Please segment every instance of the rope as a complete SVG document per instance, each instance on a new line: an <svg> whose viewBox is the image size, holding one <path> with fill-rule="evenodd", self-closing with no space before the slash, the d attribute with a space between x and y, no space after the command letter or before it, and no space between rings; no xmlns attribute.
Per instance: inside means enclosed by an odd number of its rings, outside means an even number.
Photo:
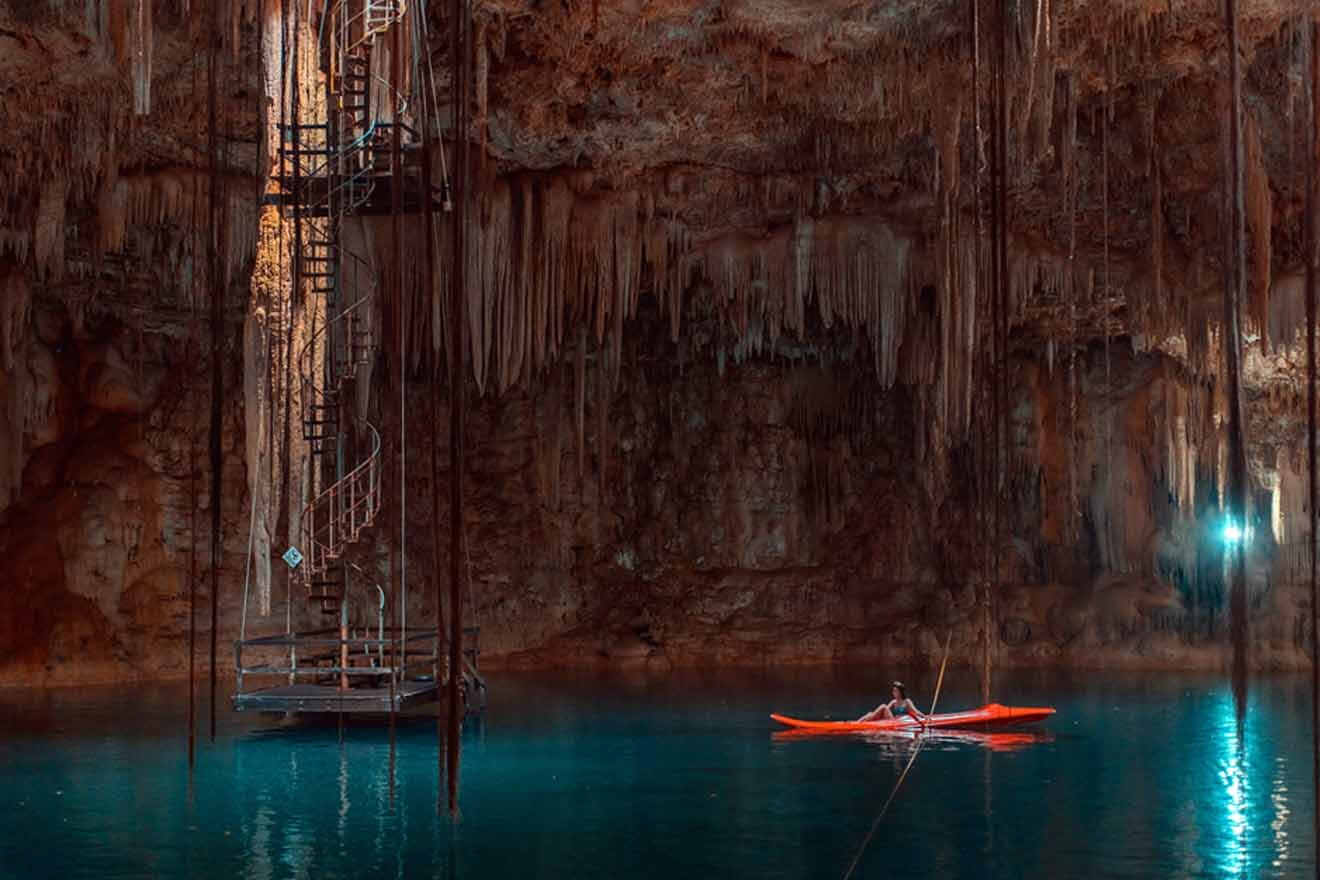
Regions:
<svg viewBox="0 0 1320 880"><path fill-rule="evenodd" d="M436 128L435 137L439 140L442 135L440 128L438 106L438 92L435 82L435 74L431 54L428 49L425 54L431 90L431 97L433 112L431 117L435 122ZM450 184L445 153L443 149L439 150L441 165L442 190L446 195L446 210L450 210L452 206L449 202ZM430 42L428 18L426 10L426 0L420 0L419 7L424 46L429 47ZM425 96L422 104L425 106Z"/></svg>
<svg viewBox="0 0 1320 880"><path fill-rule="evenodd" d="M1110 262L1109 147L1109 133L1112 111L1112 89L1107 89L1103 100L1101 134L1102 166L1103 279L1103 310L1105 397L1107 402L1112 394L1110 322L1110 296L1111 266ZM1112 414L1108 414L1105 419L1104 447L1106 481L1112 473ZM1106 61L1107 67L1112 64L1112 55L1107 55Z"/></svg>
<svg viewBox="0 0 1320 880"><path fill-rule="evenodd" d="M918 738L917 746L868 832L844 876L844 880L849 880L853 874L879 826L909 773L926 740ZM951 629L946 638L945 650L929 715L933 715L937 705L948 659L952 633Z"/></svg>
<svg viewBox="0 0 1320 880"><path fill-rule="evenodd" d="M243 593L242 611L240 626L240 642L245 640L247 615L253 554L256 513L256 500L257 494L255 490L250 493L250 511L249 534ZM259 415L264 421L264 411Z"/></svg>
<svg viewBox="0 0 1320 880"><path fill-rule="evenodd" d="M1306 263L1308 459L1309 486L1308 493L1310 527L1310 591L1312 687L1313 788L1315 800L1313 840L1320 843L1320 634L1317 630L1317 608L1320 598L1320 560L1317 556L1317 502L1320 498L1320 488L1317 483L1317 356L1316 347L1317 313L1317 219L1315 160L1320 144L1316 125L1320 124L1320 24L1312 22L1310 33L1310 114L1307 140L1306 173ZM1316 876L1320 879L1320 859L1316 867Z"/></svg>
<svg viewBox="0 0 1320 880"><path fill-rule="evenodd" d="M401 610L400 632L403 643L403 664L407 665L407 619L406 542L407 482L406 473L407 403L406 399L407 371L407 307L403 288L402 263L401 187L392 181L394 191L392 202L395 263L393 268L395 297L399 311L398 335L399 339L400 467L400 591ZM391 172L396 179L402 174L402 159L400 151L400 105L402 101L398 80L401 75L399 28L401 24L397 19L394 24L391 64L393 71L391 88L394 92L394 117Z"/></svg>
<svg viewBox="0 0 1320 880"><path fill-rule="evenodd" d="M1248 528L1247 481L1241 382L1242 358L1241 298L1245 275L1245 232L1242 166L1242 84L1238 0L1227 0L1224 7L1228 37L1231 98L1229 107L1230 123L1228 196L1231 222L1225 264L1226 283L1224 293L1224 349L1227 379L1229 464L1227 509L1245 532ZM1233 688L1239 729L1243 726L1246 710L1248 635L1248 603L1245 562L1246 548L1243 543L1229 548L1231 566L1230 607Z"/></svg>

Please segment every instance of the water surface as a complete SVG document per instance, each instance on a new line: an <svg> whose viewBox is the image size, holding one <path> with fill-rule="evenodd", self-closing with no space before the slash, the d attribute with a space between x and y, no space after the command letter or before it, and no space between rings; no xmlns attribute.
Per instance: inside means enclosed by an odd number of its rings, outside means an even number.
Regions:
<svg viewBox="0 0 1320 880"><path fill-rule="evenodd" d="M39 693L0 690L0 878L285 877L513 878L672 877L842 878L916 746L913 737L775 737L770 710L806 717L847 717L868 709L885 696L881 673L812 672L681 674L659 677L545 675L492 677L489 712L464 730L460 820L454 823L437 810L437 744L434 718L401 723L392 772L387 729L367 724L323 724L283 725L270 717L221 713L217 742L199 741L196 770L189 778L185 735L186 691L176 687L61 690ZM1008 742L960 736L929 738L860 862L856 876L997 877L1303 877L1313 870L1309 685L1303 678L1256 679L1244 730L1238 731L1227 684L1213 677L1019 674L1002 678L996 689L1001 702L1058 707L1043 736ZM975 694L955 677L940 699L946 710L973 705ZM911 691L920 705L930 698L918 680Z"/></svg>

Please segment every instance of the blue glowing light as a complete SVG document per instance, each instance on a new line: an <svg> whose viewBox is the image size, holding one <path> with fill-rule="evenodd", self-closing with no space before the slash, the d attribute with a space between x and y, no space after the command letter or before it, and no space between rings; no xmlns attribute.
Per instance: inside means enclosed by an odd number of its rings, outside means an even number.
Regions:
<svg viewBox="0 0 1320 880"><path fill-rule="evenodd" d="M1243 536L1243 530L1234 523L1230 521L1224 526L1222 534L1225 542L1231 545L1236 544L1242 540Z"/></svg>

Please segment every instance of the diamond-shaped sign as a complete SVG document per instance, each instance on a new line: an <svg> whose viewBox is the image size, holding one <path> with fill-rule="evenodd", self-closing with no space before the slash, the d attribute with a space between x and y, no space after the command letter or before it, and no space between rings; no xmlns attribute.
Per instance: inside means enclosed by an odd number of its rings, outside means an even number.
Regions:
<svg viewBox="0 0 1320 880"><path fill-rule="evenodd" d="M290 546L282 557L290 569L296 569L302 561L304 557L295 546Z"/></svg>

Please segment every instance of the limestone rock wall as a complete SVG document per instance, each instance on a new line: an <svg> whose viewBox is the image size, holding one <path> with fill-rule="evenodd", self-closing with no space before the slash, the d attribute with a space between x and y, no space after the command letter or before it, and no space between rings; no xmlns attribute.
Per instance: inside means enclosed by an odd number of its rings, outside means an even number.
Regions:
<svg viewBox="0 0 1320 880"><path fill-rule="evenodd" d="M196 573L200 658L204 667L209 629L210 484L205 451L209 383L196 334L150 332L94 310L76 319L59 298L39 293L33 301L31 320L0 380L6 411L18 417L8 425L16 441L6 449L6 464L20 474L0 515L0 557L5 560L5 582L0 591L0 684L35 684L118 680L138 676L177 676L185 673L189 572ZM241 453L242 399L232 397L225 409L222 584L231 588L246 559L246 534L240 519L244 470ZM238 604L227 596L220 617L222 639L236 631ZM232 382L239 365L231 358L225 368ZM232 657L224 641L221 662L228 668Z"/></svg>
<svg viewBox="0 0 1320 880"><path fill-rule="evenodd" d="M469 437L471 600L490 660L511 663L920 661L951 631L956 659L971 659L979 635L975 591L997 559L996 648L1001 663L1217 665L1223 628L1221 297L1224 46L1220 3L1107 0L1011 5L1008 33L1011 390L1002 485L988 486L986 427L987 253L971 237L984 225L986 102L974 113L966 17L957 4L842 0L587 2L480 1L474 4L476 181L468 321L474 413ZM278 561L312 482L301 473L296 359L322 306L287 281L290 226L274 207L259 208L297 81L304 118L323 110L315 2L125 3L0 3L0 80L15 84L0 102L0 614L0 684L81 681L183 672L188 583L209 606L209 504L222 506L221 645L237 632L253 520L254 629L281 629L288 576ZM1243 2L1250 279L1246 392L1254 518L1248 526L1258 665L1300 664L1306 550L1299 343L1303 40L1296 3ZM412 620L433 615L428 371L444 360L445 247L436 291L423 289L417 223L405 230L406 265L393 265L388 222L367 220L346 229L387 293L370 323L383 349L357 391L396 449L400 316L409 315L408 475L356 560L367 570L353 612L370 621L375 580L390 584L405 506ZM209 498L205 293L220 272L225 285L223 495ZM443 4L430 4L432 43L407 48L427 69L440 117L450 112ZM208 234L218 243L221 266L203 270ZM297 600L295 622L320 620ZM209 12L222 34L209 52Z"/></svg>
<svg viewBox="0 0 1320 880"><path fill-rule="evenodd" d="M917 417L920 396L902 384L884 390L873 370L849 364L762 358L723 366L711 357L682 365L662 327L625 351L620 369L602 371L589 353L579 391L573 362L563 363L528 389L474 398L468 449L469 617L480 624L486 661L515 665L644 663L662 667L697 663L932 662L950 632L955 663L975 660L980 634L976 587L984 580L994 504L978 503L968 444L949 450L948 477L936 485L925 474L932 454ZM12 685L178 675L185 671L190 546L197 539L199 663L204 666L209 620L209 473L204 451L209 387L197 339L139 332L104 316L77 326L57 299L38 295L6 385L6 408L23 412L23 477L0 519L0 550L9 574L0 596L0 682ZM1070 431L1067 375L1044 359L1020 355L1013 363L1011 474L1002 501L1001 592L996 598L995 640L998 662L1008 664L1215 666L1222 661L1225 606L1217 479L1186 450L1214 394L1176 359L1121 340L1086 350L1079 366L1076 436ZM1297 532L1276 533L1275 514L1295 507L1303 475L1292 448L1253 445L1255 509L1252 567L1257 665L1287 668L1305 662ZM414 623L434 620L435 557L431 542L431 440L437 435L442 500L440 573L448 572L447 428L430 426L432 392L446 417L445 391L414 379L409 397L407 492L387 473L386 508L407 504L409 611ZM242 396L231 394L226 408L220 661L227 670L240 618L250 514ZM390 587L398 523L387 517L370 534L357 561ZM249 632L283 631L286 575L276 557L271 614L249 603ZM349 604L356 623L375 623L375 588L360 579ZM225 373L236 385L242 349L235 312ZM397 435L397 395L384 393L383 427ZM1256 420L1283 405L1264 392L1248 402ZM1069 449L1078 451L1076 504L1067 489ZM295 623L317 622L295 587Z"/></svg>

